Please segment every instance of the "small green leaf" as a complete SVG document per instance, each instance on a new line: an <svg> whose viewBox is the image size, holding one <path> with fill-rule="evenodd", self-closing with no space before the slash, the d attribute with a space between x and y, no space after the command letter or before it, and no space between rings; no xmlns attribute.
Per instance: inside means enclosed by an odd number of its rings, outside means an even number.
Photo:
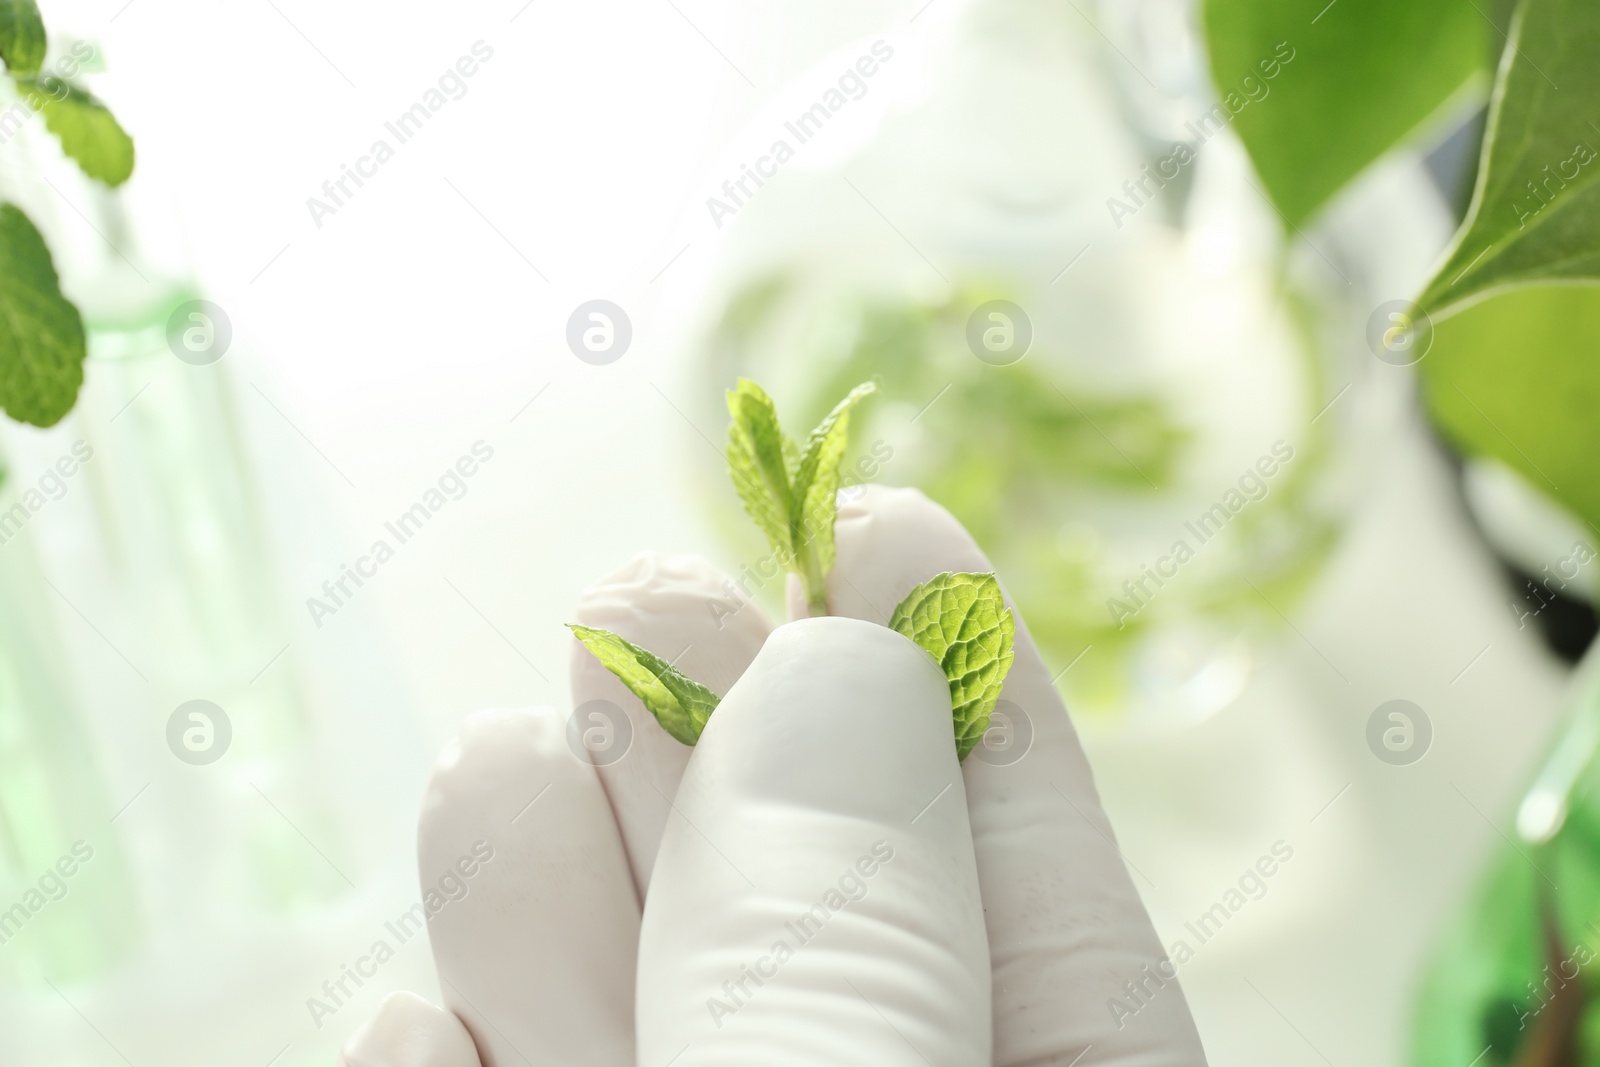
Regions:
<svg viewBox="0 0 1600 1067"><path fill-rule="evenodd" d="M1522 0L1513 15L1509 40L1496 78L1473 198L1465 221L1444 263L1416 303L1436 319L1490 293L1516 286L1549 282L1600 282L1600 112L1594 105L1600 97L1600 8L1590 0Z"/></svg>
<svg viewBox="0 0 1600 1067"><path fill-rule="evenodd" d="M21 75L32 74L40 69L46 54L46 35L40 14L33 0L0 0L0 58L10 72Z"/></svg>
<svg viewBox="0 0 1600 1067"><path fill-rule="evenodd" d="M1485 39L1492 31L1482 12L1487 0L1204 0L1203 21L1218 106L1191 123L1209 136L1230 122L1241 138L1270 197L1291 227L1299 227L1358 173L1436 112L1471 77L1487 69Z"/></svg>
<svg viewBox="0 0 1600 1067"><path fill-rule="evenodd" d="M787 453L793 449L785 442L771 398L754 382L741 378L736 388L727 392L727 404L731 417L726 454L731 478L747 513L767 538L773 549L787 567L795 555L789 519L792 509Z"/></svg>
<svg viewBox="0 0 1600 1067"><path fill-rule="evenodd" d="M689 679L667 662L610 631L568 623L569 628L600 663L618 677L643 703L667 732L685 745L694 745L720 699L706 687Z"/></svg>
<svg viewBox="0 0 1600 1067"><path fill-rule="evenodd" d="M121 185L131 175L134 165L134 143L108 109L88 92L49 75L36 79L18 79L17 84L35 110L40 112L48 129L57 137L66 155L75 160L84 173L111 186Z"/></svg>
<svg viewBox="0 0 1600 1067"><path fill-rule="evenodd" d="M916 588L895 608L888 626L929 652L942 668L949 682L958 758L963 760L983 737L1014 656L1014 623L994 573L942 573Z"/></svg>
<svg viewBox="0 0 1600 1067"><path fill-rule="evenodd" d="M852 389L812 431L796 466L794 480L792 525L802 557L801 575L815 574L819 599L811 604L814 613L825 613L827 608L823 580L835 563L835 545L833 529L837 511L837 495L840 478L839 469L848 445L848 431L851 411L861 400L877 391L877 384L869 381Z"/></svg>
<svg viewBox="0 0 1600 1067"><path fill-rule="evenodd" d="M0 205L0 407L15 420L42 427L54 425L73 407L82 382L86 345L81 317L74 305L63 297L48 248L30 220L15 205Z"/></svg>
<svg viewBox="0 0 1600 1067"><path fill-rule="evenodd" d="M833 534L840 465L848 443L849 413L860 400L878 389L872 381L854 388L809 435L804 452L781 430L772 400L758 384L743 378L726 396L731 417L727 454L730 476L748 514L765 535L784 568L799 577L812 615L828 615L825 580L836 558Z"/></svg>

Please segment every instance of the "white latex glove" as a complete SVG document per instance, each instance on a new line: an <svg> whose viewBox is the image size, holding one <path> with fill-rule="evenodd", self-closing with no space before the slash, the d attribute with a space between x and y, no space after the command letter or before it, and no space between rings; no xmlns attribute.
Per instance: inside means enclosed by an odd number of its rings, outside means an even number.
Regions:
<svg viewBox="0 0 1600 1067"><path fill-rule="evenodd" d="M443 906L428 923L448 1012L398 993L343 1048L341 1067L457 1067L808 1064L1192 1067L1205 1061L1182 991L1155 966L1165 957L1118 852L1077 738L1020 617L1015 662L1002 693L1032 720L1032 747L1015 763L956 762L945 681L929 657L881 624L910 588L941 571L992 569L959 523L916 491L875 488L840 504L829 596L836 617L772 626L731 584L701 560L642 555L586 592L576 616L656 652L725 697L693 750L670 738L627 690L575 642L572 670L573 703L610 700L628 719L595 767L573 755L566 717L550 710L484 712L469 718L434 770L418 831L422 886L471 868L466 895ZM1143 989L1137 1014L1117 1020L1107 1006L1131 982Z"/></svg>

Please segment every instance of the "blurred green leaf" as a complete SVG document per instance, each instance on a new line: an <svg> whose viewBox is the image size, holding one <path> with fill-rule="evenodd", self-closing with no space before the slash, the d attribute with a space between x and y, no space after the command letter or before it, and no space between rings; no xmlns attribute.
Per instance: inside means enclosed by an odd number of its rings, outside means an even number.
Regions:
<svg viewBox="0 0 1600 1067"><path fill-rule="evenodd" d="M1509 42L1497 75L1476 186L1468 217L1441 269L1416 302L1436 319L1472 300L1509 287L1552 281L1600 281L1600 124L1600 6L1588 0L1522 0L1513 16Z"/></svg>
<svg viewBox="0 0 1600 1067"><path fill-rule="evenodd" d="M1520 472L1532 484L1563 503L1592 528L1600 527L1600 478L1596 478L1596 458L1600 456L1600 362L1594 350L1600 334L1600 289L1562 286L1518 289L1477 304L1436 325L1432 347L1419 365L1428 411L1445 436L1463 452L1494 456Z"/></svg>
<svg viewBox="0 0 1600 1067"><path fill-rule="evenodd" d="M895 396L935 398L948 386L950 392L920 418L927 430L926 451L938 454L931 466L953 474L952 480L1009 497L966 501L963 492L945 500L938 485L923 486L960 516L981 543L999 529L978 533L978 526L1001 526L1032 509L1048 483L1091 484L1143 492L1165 489L1173 480L1190 436L1167 407L1152 397L1103 395L1073 383L1058 384L1042 372L1046 357L997 369L974 367L960 332L966 307L979 297L968 295L942 308L872 305L862 309L858 332L847 354L821 382L812 404L838 394L852 383L871 378ZM962 469L982 467L982 475L970 480L958 474ZM958 344L960 354L952 361L944 354Z"/></svg>
<svg viewBox="0 0 1600 1067"><path fill-rule="evenodd" d="M17 84L33 108L40 112L48 129L57 137L65 153L77 162L84 173L114 187L127 180L134 167L134 143L108 109L88 92L52 76L35 79L18 79Z"/></svg>
<svg viewBox="0 0 1600 1067"><path fill-rule="evenodd" d="M71 410L82 382L86 346L82 320L76 308L62 296L50 253L37 229L17 207L0 204L0 407L14 419L42 427L52 426Z"/></svg>
<svg viewBox="0 0 1600 1067"><path fill-rule="evenodd" d="M0 0L0 57L8 70L15 74L32 74L40 69L46 54L46 35L40 14L33 0Z"/></svg>
<svg viewBox="0 0 1600 1067"><path fill-rule="evenodd" d="M1291 227L1299 227L1342 186L1422 122L1485 65L1485 35L1493 32L1486 16L1473 8L1474 0L1214 0L1205 0L1203 17L1213 79L1225 112L1236 112L1233 122L1270 196Z"/></svg>
<svg viewBox="0 0 1600 1067"><path fill-rule="evenodd" d="M1116 387L1094 372L1090 352L1064 352L1039 345L1020 363L995 368L973 358L965 333L973 307L1016 293L992 279L968 279L942 301L928 302L864 293L830 300L824 314L809 283L781 271L756 277L734 295L704 351L710 380L724 382L743 374L783 383L801 418L816 419L853 384L876 379L884 399L852 415L849 481L916 486L955 515L1011 578L1010 591L1045 659L1063 668L1094 647L1065 677L1080 712L1109 711L1138 696L1130 656L1155 626L1176 616L1162 610L1115 622L1105 609L1107 565L1119 546L1118 517L1160 515L1204 456L1205 426L1190 423L1187 397L1160 378ZM1314 584L1346 524L1324 494L1333 445L1326 420L1296 444L1297 459L1265 501L1236 518L1230 529L1252 581L1195 582L1182 615L1254 626L1267 604L1293 604ZM1315 315L1310 304L1294 299L1296 330L1308 358ZM1307 359L1314 396L1331 399L1335 388L1322 379L1319 360Z"/></svg>

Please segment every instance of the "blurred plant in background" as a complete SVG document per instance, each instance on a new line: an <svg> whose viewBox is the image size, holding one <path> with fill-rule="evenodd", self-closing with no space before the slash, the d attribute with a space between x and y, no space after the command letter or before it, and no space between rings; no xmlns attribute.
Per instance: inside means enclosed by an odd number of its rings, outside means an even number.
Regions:
<svg viewBox="0 0 1600 1067"><path fill-rule="evenodd" d="M1370 133L1399 105L1419 114L1452 93L1480 54L1499 57L1471 196L1462 225L1437 272L1374 350L1418 365L1425 406L1437 430L1474 465L1492 464L1523 479L1511 500L1534 513L1541 497L1559 502L1575 522L1562 524L1576 533L1546 548L1543 591L1593 600L1594 581L1557 561L1592 557L1600 511L1600 447L1594 414L1600 395L1600 291L1592 287L1600 278L1600 125L1600 8L1564 0L1522 0L1482 7L1440 2L1409 5L1346 4L1344 15L1365 14L1361 25L1329 16L1334 26L1325 90L1338 86L1341 106L1308 98L1301 114L1272 112L1274 122L1295 123L1300 134L1240 126L1248 147L1286 215L1314 201L1323 175L1339 161L1315 156L1340 140L1311 120L1354 116ZM1466 914L1452 925L1425 984L1415 1051L1420 1064L1556 1065L1600 1063L1600 1017L1589 994L1600 940L1600 836L1592 787L1600 775L1595 663L1592 651L1574 683L1570 724L1517 813L1517 836L1497 857ZM1295 8L1236 0L1211 0L1207 7L1216 67L1219 42L1278 32ZM1348 140L1349 160L1387 147L1359 132ZM1493 534L1482 493L1467 496Z"/></svg>
<svg viewBox="0 0 1600 1067"><path fill-rule="evenodd" d="M1266 600L1292 604L1334 543L1334 522L1311 498L1321 460L1322 435L1299 438L1299 452L1280 440L1281 450L1295 458L1264 478L1251 462L1245 490L1223 485L1251 506L1214 513L1181 483L1194 481L1195 437L1209 428L1162 390L1111 389L1073 381L1069 362L1035 341L1026 361L998 368L973 358L967 342L969 312L991 300L1022 296L1014 286L959 291L935 304L869 296L853 307L838 293L826 301L834 336L819 337L803 321L818 299L803 279L775 277L749 287L729 310L711 344L717 379L804 354L815 391L803 419L823 411L816 398L830 396L851 380L874 376L898 404L883 414L865 411L856 451L864 459L875 443L890 442L884 480L917 485L954 512L1003 566L1035 638L1073 676L1067 690L1081 712L1115 714L1140 701L1159 700L1163 710L1205 714L1231 699L1246 670L1233 630L1259 620ZM1227 545L1208 546L1225 521ZM1194 554L1171 551L1180 539ZM1239 578L1246 564L1254 587ZM928 398L919 410L907 398Z"/></svg>
<svg viewBox="0 0 1600 1067"><path fill-rule="evenodd" d="M1230 84L1264 43L1289 35L1305 40L1294 81L1284 80L1272 107L1249 110L1235 124L1262 179L1290 228L1304 224L1351 177L1437 111L1492 75L1492 95L1465 219L1432 280L1416 295L1407 329L1392 336L1399 362L1417 362L1428 413L1446 438L1468 456L1493 457L1517 471L1536 489L1561 502L1592 531L1600 513L1595 404L1600 398L1600 365L1591 355L1600 335L1600 201L1600 69L1591 61L1600 38L1600 14L1593 5L1565 0L1504 0L1488 5L1440 0L1401 5L1345 0L1307 25L1316 4L1275 4L1252 0L1207 0L1205 14L1212 70L1219 87Z"/></svg>
<svg viewBox="0 0 1600 1067"><path fill-rule="evenodd" d="M1109 722L1194 720L1230 703L1247 680L1256 649L1319 571L1345 518L1361 423L1339 411L1320 417L1352 382L1365 390L1371 355L1350 343L1364 315L1344 290L1369 284L1360 262L1336 264L1287 246L1270 205L1250 186L1246 160L1223 117L1208 116L1210 91L1174 5L1142 5L1177 17L1176 39L1157 42L1151 56L1178 56L1135 89L1107 68L1122 61L1075 9L1030 0L969 3L925 55L895 55L910 92L873 88L826 129L850 148L831 157L805 143L796 162L755 191L730 228L702 346L712 382L750 374L803 401L797 419L816 419L842 384L876 376L886 395L862 420L856 447L891 452L879 475L890 484L916 484L955 513L993 556L1077 714ZM776 106L796 114L851 57L841 54ZM1296 69L1293 49L1262 49L1280 84ZM988 328L1015 332L1013 351L985 351Z"/></svg>
<svg viewBox="0 0 1600 1067"><path fill-rule="evenodd" d="M1600 661L1591 657L1574 679L1569 723L1518 809L1515 827L1516 841L1498 850L1464 912L1451 923L1423 982L1414 1058L1419 1067L1444 1067L1473 1060L1497 1066L1552 1067L1600 1063L1600 1016L1593 993L1595 968L1600 959L1600 789Z"/></svg>
<svg viewBox="0 0 1600 1067"><path fill-rule="evenodd" d="M0 408L16 420L39 426L53 426L72 408L83 380L82 366L87 350L79 310L62 295L51 254L33 221L13 203L0 204ZM134 144L107 108L72 80L96 54L89 42L77 41L46 70L47 36L34 0L7 0L0 4L0 57L9 75L10 95L0 95L0 144L14 137L36 114L85 176L115 188L128 179L134 168Z"/></svg>
<svg viewBox="0 0 1600 1067"><path fill-rule="evenodd" d="M0 0L0 48L13 93L0 93L0 310L0 407L19 424L3 427L8 471L0 513L0 910L13 909L9 925L0 920L0 986L48 990L44 983L114 979L133 951L186 939L269 939L261 919L321 906L351 890L348 877L307 846L307 833L339 853L346 836L313 753L309 686L274 600L267 526L224 357L233 339L224 311L199 297L177 218L161 191L131 183L133 145L107 109L70 78L105 67L97 45L69 37L48 49L32 0ZM92 856L67 883L72 908L52 908L40 882L80 838ZM57 496L41 496L36 478L72 440L82 465ZM218 711L170 730L168 718L196 699ZM172 878L198 889L195 900L176 910L161 889ZM86 650L62 639L62 614L87 624ZM116 662L114 678L83 666L102 650ZM50 529L71 531L52 543L41 536L57 511L73 515ZM154 828L138 814L159 804L170 808ZM183 727L199 723L202 747L185 747ZM156 966L160 951L149 951L134 966ZM184 847L190 839L216 842L204 850Z"/></svg>
<svg viewBox="0 0 1600 1067"><path fill-rule="evenodd" d="M93 760L90 732L69 680L66 654L53 625L31 532L23 528L35 507L18 501L0 515L0 536L7 547L0 564L3 611L0 621L0 910L0 940L12 944L0 972L4 984L38 984L47 967L59 981L81 980L101 973L143 937L142 917L129 904L131 880L121 840L91 832L117 815ZM0 203L0 408L17 421L43 427L56 424L73 408L81 386L87 346L81 312L62 293L52 255L33 219L14 203ZM91 43L74 39L46 65L50 55L42 19L32 0L10 0L0 5L0 57L9 76L0 95L0 144L16 140L37 117L83 176L108 188L123 184L133 171L134 145L109 111L73 80L98 61ZM17 196L15 175L0 175L0 199ZM68 880L67 873L93 861L93 876ZM72 894L72 913L48 905ZM39 489L23 487L42 503ZM0 466L0 485L10 473Z"/></svg>
<svg viewBox="0 0 1600 1067"><path fill-rule="evenodd" d="M1106 8L1100 21L1125 47L1100 48L1082 14L1015 0L968 4L918 99L829 119L847 158L800 160L742 202L730 236L710 339L713 376L791 374L785 394L823 396L870 373L916 414L898 425L896 481L918 484L952 509L995 554L1050 656L1063 666L1096 649L1061 685L1079 711L1213 711L1236 693L1248 660L1238 635L1291 606L1337 538L1339 468L1352 450L1347 418L1316 425L1346 387L1370 380L1374 363L1420 365L1428 411L1464 453L1498 458L1588 521L1600 503L1588 472L1592 362L1578 359L1590 290L1506 292L1543 283L1594 280L1598 207L1591 206L1594 76L1580 47L1587 10L1550 0L1486 11L1456 0L1396 6L1363 0L1332 6L1213 0L1202 7L1203 43L1183 38L1184 5L1155 2ZM1493 77L1494 94L1468 216L1432 281L1411 292L1370 291L1359 256L1321 251L1338 233L1338 195L1398 145L1414 145L1468 112ZM1261 507L1252 507L1173 589L1144 576L1191 520L1226 490L1228 439L1254 421L1261 450L1272 415L1298 458ZM1019 307L1033 338L1022 362L971 359L968 314L994 298ZM1256 410L1241 415L1207 390L1245 380ZM1138 38L1155 34L1165 49L1140 53ZM1251 457L1235 446L1230 459L1247 471ZM1550 418L1553 396L1573 417ZM1250 166L1229 159L1242 144Z"/></svg>
<svg viewBox="0 0 1600 1067"><path fill-rule="evenodd" d="M1573 1L1214 0L1101 5L1094 25L1081 10L1022 0L974 0L901 98L829 106L833 156L803 142L781 172L749 189L729 233L702 337L712 382L753 374L781 395L813 398L795 417L811 421L843 387L873 376L885 391L856 438L886 482L917 485L957 514L996 560L1080 721L1187 720L1224 707L1335 545L1349 510L1348 473L1376 460L1383 432L1365 413L1374 392L1416 376L1427 417L1465 462L1469 506L1496 544L1506 510L1549 519L1516 564L1529 572L1600 541L1600 156L1600 7ZM1592 664L1569 733L1518 820L1529 850L1513 844L1450 939L1426 993L1417 1057L1427 1065L1600 1063L1600 1023L1584 992L1600 949L1600 845L1589 787L1599 773ZM1439 154L1464 142L1459 228L1438 265L1395 286L1382 266L1429 237L1351 225L1350 194L1398 150L1426 149L1456 127ZM799 115L851 58L840 53L777 105ZM992 323L1027 340L997 360L974 340ZM1550 582L1540 584L1553 597L1593 599L1593 574Z"/></svg>

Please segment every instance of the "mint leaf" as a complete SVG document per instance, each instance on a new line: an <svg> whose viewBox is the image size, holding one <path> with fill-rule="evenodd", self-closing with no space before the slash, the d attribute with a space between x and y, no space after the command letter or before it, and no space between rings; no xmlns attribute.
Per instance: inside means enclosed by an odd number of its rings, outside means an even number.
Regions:
<svg viewBox="0 0 1600 1067"><path fill-rule="evenodd" d="M944 670L950 689L958 758L964 760L984 735L1014 656L1014 623L994 573L945 572L916 587L894 610L888 626L929 652Z"/></svg>
<svg viewBox="0 0 1600 1067"><path fill-rule="evenodd" d="M835 563L834 523L836 518L839 469L848 445L848 430L851 411L861 400L877 391L876 383L869 381L852 389L812 431L795 467L791 502L794 509L791 519L800 555L800 570L813 614L827 614L824 579ZM817 597L809 596L814 589Z"/></svg>
<svg viewBox="0 0 1600 1067"><path fill-rule="evenodd" d="M726 453L731 478L747 513L767 538L773 549L787 567L791 564L795 551L789 522L792 509L789 479L789 456L793 454L793 445L784 439L772 400L756 383L741 378L737 387L727 393L727 405L731 416Z"/></svg>
<svg viewBox="0 0 1600 1067"><path fill-rule="evenodd" d="M1272 201L1292 228L1300 226L1341 187L1430 116L1471 77L1488 66L1485 38L1493 31L1474 4L1453 0L1274 0L1205 0L1202 19L1220 112L1203 113L1193 124L1210 132L1232 121Z"/></svg>
<svg viewBox="0 0 1600 1067"><path fill-rule="evenodd" d="M685 745L694 745L720 699L706 687L689 679L667 662L610 631L568 623L569 628L600 663L618 677L643 703L667 732Z"/></svg>
<svg viewBox="0 0 1600 1067"><path fill-rule="evenodd" d="M1475 189L1465 222L1442 267L1416 302L1436 319L1492 292L1538 282L1600 281L1600 128L1594 102L1600 98L1600 8L1588 0L1522 0L1516 9L1493 92Z"/></svg>
<svg viewBox="0 0 1600 1067"><path fill-rule="evenodd" d="M66 155L75 160L84 173L111 186L121 185L131 175L134 165L134 143L108 109L88 92L49 75L36 79L18 79L17 84L33 108L40 112L47 128L56 136Z"/></svg>
<svg viewBox="0 0 1600 1067"><path fill-rule="evenodd" d="M803 452L781 429L771 397L754 382L741 378L736 388L727 392L727 406L732 417L726 454L731 478L747 513L761 530L784 568L800 577L812 615L828 615L825 580L836 558L833 533L840 465L848 444L849 413L860 400L878 389L872 381L854 388L810 434Z"/></svg>
<svg viewBox="0 0 1600 1067"><path fill-rule="evenodd" d="M82 320L76 308L62 296L50 253L37 229L17 207L0 204L0 407L15 420L46 428L58 422L74 405L82 381L86 346Z"/></svg>
<svg viewBox="0 0 1600 1067"><path fill-rule="evenodd" d="M46 54L46 35L40 14L33 0L0 0L0 57L7 69L15 74L32 74L40 69Z"/></svg>

